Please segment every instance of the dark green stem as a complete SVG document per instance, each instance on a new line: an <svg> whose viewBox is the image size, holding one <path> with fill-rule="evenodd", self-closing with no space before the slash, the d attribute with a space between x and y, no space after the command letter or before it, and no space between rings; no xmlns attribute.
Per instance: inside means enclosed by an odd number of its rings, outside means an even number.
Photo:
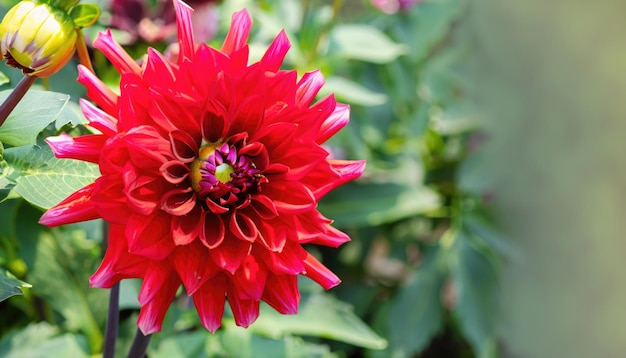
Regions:
<svg viewBox="0 0 626 358"><path fill-rule="evenodd" d="M128 358L144 358L146 355L146 351L150 341L151 335L145 335L138 329L128 355Z"/></svg>
<svg viewBox="0 0 626 358"><path fill-rule="evenodd" d="M102 358L114 358L118 327L119 323L119 296L120 284L118 281L111 289L109 301L109 306L107 318L107 322L104 341L104 346Z"/></svg>
<svg viewBox="0 0 626 358"><path fill-rule="evenodd" d="M26 93L38 77L32 76L24 76L8 97L6 99L0 106L0 126L2 126L10 114Z"/></svg>

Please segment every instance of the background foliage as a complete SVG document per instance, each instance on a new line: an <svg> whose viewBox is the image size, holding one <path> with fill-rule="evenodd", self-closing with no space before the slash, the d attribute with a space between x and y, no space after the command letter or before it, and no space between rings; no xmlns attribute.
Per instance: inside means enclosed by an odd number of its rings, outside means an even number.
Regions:
<svg viewBox="0 0 626 358"><path fill-rule="evenodd" d="M476 41L466 31L475 7L463 0L433 0L420 3L407 11L385 15L365 0L337 1L294 0L280 1L226 1L219 5L219 31L214 43L220 43L232 12L246 6L254 18L251 53L257 59L280 29L284 28L293 44L286 63L301 73L320 67L328 80L322 94L334 92L340 101L352 104L351 123L329 143L335 156L368 161L364 177L329 194L319 208L354 240L337 250L311 248L344 282L328 294L306 279L301 279L302 301L298 316L282 316L264 305L259 320L247 330L235 326L228 312L221 330L213 336L201 328L196 314L184 297L176 300L167 315L162 332L153 337L148 353L150 357L496 357L499 351L500 274L503 261L514 255L515 250L495 229L489 207L494 197L493 184L480 166L485 137L470 102L476 93L470 85L468 67L476 57ZM96 221L52 229L36 224L43 211L97 177L97 168L83 162L56 159L41 139L60 132L81 133L86 130L76 102L85 92L76 82L76 65L70 65L29 93L0 130L0 335L0 357L91 356L101 352L108 291L88 288L88 277L95 271L102 254L102 222ZM136 328L138 281L126 280L121 289L122 324L117 350L124 357ZM114 87L118 80L101 54L93 54L97 73ZM0 100L19 79L20 73L7 67ZM105 13L100 23L86 32L89 37L106 27L107 2L99 2ZM126 45L132 54L143 54L148 44L140 41ZM150 44L164 51L166 43Z"/></svg>

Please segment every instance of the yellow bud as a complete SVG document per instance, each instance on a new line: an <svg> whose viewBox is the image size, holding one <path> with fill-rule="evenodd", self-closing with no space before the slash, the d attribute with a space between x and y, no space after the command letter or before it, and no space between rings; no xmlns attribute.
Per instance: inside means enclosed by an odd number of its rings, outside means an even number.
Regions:
<svg viewBox="0 0 626 358"><path fill-rule="evenodd" d="M21 69L25 75L41 77L47 77L57 72L70 60L74 53L77 39L76 27L71 17L62 10L54 8L47 4L34 1L21 1L7 12L0 25L0 51L7 60L7 64Z"/></svg>

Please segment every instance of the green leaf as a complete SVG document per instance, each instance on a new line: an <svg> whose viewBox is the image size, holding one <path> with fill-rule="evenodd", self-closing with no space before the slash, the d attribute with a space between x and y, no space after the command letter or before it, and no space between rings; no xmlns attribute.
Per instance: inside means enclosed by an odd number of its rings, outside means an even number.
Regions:
<svg viewBox="0 0 626 358"><path fill-rule="evenodd" d="M484 358L496 357L496 320L499 309L498 303L499 297L497 267L494 254L480 238L465 230L461 230L457 233L449 253L450 272L458 293L457 301L454 311L459 320L460 328L472 347L477 357Z"/></svg>
<svg viewBox="0 0 626 358"><path fill-rule="evenodd" d="M367 326L353 311L351 306L338 300L327 294L312 294L302 301L297 316L282 315L265 305L262 306L262 311L258 319L249 329L253 332L273 338L278 338L290 335L299 335L319 337L335 340L370 349L384 349L388 343Z"/></svg>
<svg viewBox="0 0 626 358"><path fill-rule="evenodd" d="M320 203L320 211L326 216L334 220L337 227L373 226L396 221L401 219L430 211L439 208L439 196L433 191L425 187L416 187L394 183L368 183L352 182L329 193Z"/></svg>
<svg viewBox="0 0 626 358"><path fill-rule="evenodd" d="M338 100L351 104L367 106L375 106L384 104L387 100L386 94L384 94L371 91L362 85L344 78L335 76L331 76L326 79L325 86L320 90L320 95L323 96L334 93Z"/></svg>
<svg viewBox="0 0 626 358"><path fill-rule="evenodd" d="M0 301L3 301L12 296L22 294L21 288L26 287L32 287L31 285L21 281L16 278L9 272L1 268L0 269Z"/></svg>
<svg viewBox="0 0 626 358"><path fill-rule="evenodd" d="M370 25L360 24L339 24L332 30L330 39L332 53L341 58L348 59L353 59L380 64L390 62L394 60L399 56L407 52L407 46L393 42L390 38L378 29Z"/></svg>
<svg viewBox="0 0 626 358"><path fill-rule="evenodd" d="M65 107L70 97L68 95L54 92L35 90L30 90L18 104L6 121L0 128L0 142L14 146L20 146L30 144L36 144L36 136L60 115ZM3 102L13 90L0 91L0 102Z"/></svg>
<svg viewBox="0 0 626 358"><path fill-rule="evenodd" d="M413 356L425 348L432 338L442 329L444 320L444 309L441 303L441 291L446 279L446 268L439 250L433 248L425 254L424 262L413 272L411 277L405 286L401 287L392 302L387 317L387 324L390 342L390 349L394 356Z"/></svg>
<svg viewBox="0 0 626 358"><path fill-rule="evenodd" d="M6 176L16 184L13 190L32 204L45 209L52 207L77 190L93 182L99 174L97 166L87 162L65 159L57 159L47 146L25 146L5 149L4 157L10 169L4 171Z"/></svg>
<svg viewBox="0 0 626 358"><path fill-rule="evenodd" d="M69 15L73 20L74 23L77 28L81 28L88 27L92 25L96 22L100 15L101 11L98 5L94 4L79 4L70 9Z"/></svg>
<svg viewBox="0 0 626 358"><path fill-rule="evenodd" d="M160 358L161 357L165 358L176 357L207 357L204 353L205 343L208 337L208 333L203 330L199 331L167 337L161 341L156 350L150 354L150 357Z"/></svg>
<svg viewBox="0 0 626 358"><path fill-rule="evenodd" d="M67 329L84 333L93 352L97 351L102 343L102 333L100 327L104 322L106 316L108 291L89 287L89 277L96 270L101 257L98 243L88 238L85 231L72 226L60 227L52 230L36 223L40 216L40 211L29 205L22 205L19 210L16 234L19 244L19 255L28 267L28 280L33 286L31 293L45 301L57 315L63 318L63 325Z"/></svg>
<svg viewBox="0 0 626 358"><path fill-rule="evenodd" d="M74 334L68 334L58 335L58 329L45 322L32 324L19 331L14 331L8 334L0 340L0 356L4 358L21 358L25 357L34 358L61 357L71 357L76 358L89 357L88 351L86 347L86 342L83 336Z"/></svg>
<svg viewBox="0 0 626 358"><path fill-rule="evenodd" d="M0 73L0 86L10 83L10 79L9 78L5 73L1 72Z"/></svg>
<svg viewBox="0 0 626 358"><path fill-rule="evenodd" d="M262 337L253 333L250 329L246 329L232 325L228 325L221 333L219 342L220 346L219 353L215 352L216 347L210 347L213 354L209 351L210 357L220 357L257 358L273 357L296 358L326 358L337 357L331 353L326 345L314 344L303 341L301 338L288 336L280 339L273 339Z"/></svg>

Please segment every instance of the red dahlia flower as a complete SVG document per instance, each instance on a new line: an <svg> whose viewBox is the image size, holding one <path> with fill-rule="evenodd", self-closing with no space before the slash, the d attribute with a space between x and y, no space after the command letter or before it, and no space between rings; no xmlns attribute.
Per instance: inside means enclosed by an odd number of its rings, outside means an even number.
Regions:
<svg viewBox="0 0 626 358"><path fill-rule="evenodd" d="M259 62L249 65L247 39L251 24L250 15L244 10L235 13L221 51L202 44L195 46L190 24L191 9L181 1L176 0L180 54L175 64L151 48L141 67L113 40L110 32L100 34L94 44L121 73L120 94L116 94L84 67L79 67L79 81L87 87L88 95L100 108L81 99L82 109L91 126L102 133L73 138L65 134L49 138L48 143L58 158L70 158L97 163L102 175L45 213L40 222L52 226L99 218L110 222L109 243L102 264L90 280L91 286L108 288L125 278L144 278L138 299L141 305L138 324L144 335L160 331L163 318L181 283L192 298L204 326L214 333L220 326L226 297L232 309L236 324L246 327L258 317L260 299L285 315L297 313L299 299L297 275L306 275L328 290L341 281L300 245L307 243L336 247L350 239L317 211L317 203L326 193L361 174L365 162L333 160L321 145L348 122L349 106L337 103L332 95L311 104L324 82L320 71L311 72L298 79L295 71L278 70L290 45L284 31L279 34Z"/></svg>

